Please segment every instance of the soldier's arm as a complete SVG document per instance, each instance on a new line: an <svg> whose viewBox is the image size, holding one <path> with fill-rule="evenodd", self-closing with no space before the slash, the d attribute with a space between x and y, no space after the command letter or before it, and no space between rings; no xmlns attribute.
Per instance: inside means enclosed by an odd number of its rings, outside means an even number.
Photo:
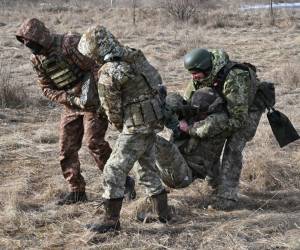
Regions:
<svg viewBox="0 0 300 250"><path fill-rule="evenodd" d="M229 117L227 128L228 132L234 132L243 127L247 119L248 115L248 110L249 106L248 101L249 95L250 77L248 72L238 69L233 69L229 74L224 84L223 91L226 102L226 105Z"/></svg>
<svg viewBox="0 0 300 250"><path fill-rule="evenodd" d="M63 90L60 90L56 89L52 82L42 71L38 69L38 63L39 65L38 59L34 56L32 56L31 59L32 64L34 69L37 74L38 78L38 84L41 88L44 95L45 96L52 101L62 104L66 105L70 105L67 92Z"/></svg>
<svg viewBox="0 0 300 250"><path fill-rule="evenodd" d="M203 120L196 122L190 126L189 130L189 134L192 136L202 138L214 137L220 134L221 134L225 136L227 135L225 133L228 122L228 116L226 112L222 112L218 113L214 113L208 116Z"/></svg>
<svg viewBox="0 0 300 250"><path fill-rule="evenodd" d="M204 120L194 124L190 129L189 133L192 135L200 137L200 138L211 137L221 133L225 135L229 135L244 126L246 120L248 116L248 96L250 80L248 72L237 69L235 69L230 72L224 84L223 92L223 96L226 102L227 114L220 115L220 113L210 115Z"/></svg>
<svg viewBox="0 0 300 250"><path fill-rule="evenodd" d="M98 89L101 104L105 110L109 120L117 129L121 130L123 126L123 117L122 98L122 94L121 90L122 86L128 79L124 70L124 65L120 65L119 63L115 62L110 62L101 67L99 72Z"/></svg>

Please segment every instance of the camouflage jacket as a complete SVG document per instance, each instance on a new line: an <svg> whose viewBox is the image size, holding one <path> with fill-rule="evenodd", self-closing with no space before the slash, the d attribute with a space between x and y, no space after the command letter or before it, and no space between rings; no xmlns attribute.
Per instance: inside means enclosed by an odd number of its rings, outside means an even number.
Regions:
<svg viewBox="0 0 300 250"><path fill-rule="evenodd" d="M223 96L226 102L226 107L228 112L229 118L227 122L220 122L217 117L210 116L204 121L195 124L190 130L190 135L196 135L202 138L211 137L221 132L226 133L229 135L243 127L248 117L249 107L249 100L250 92L250 77L249 72L238 68L233 68L229 73L226 78L222 91ZM191 82L187 87L185 91L184 98L189 100L195 90L205 86L211 87L215 85L215 79L218 73L229 61L229 57L227 53L222 50L212 50L213 60L213 68L211 74L200 82L196 81Z"/></svg>
<svg viewBox="0 0 300 250"><path fill-rule="evenodd" d="M106 63L100 68L99 73L98 87L100 96L100 100L102 105L105 110L108 117L111 123L114 124L117 129L126 133L149 133L159 131L162 129L162 123L158 120L148 123L143 123L138 126L126 126L126 113L128 109L132 111L132 104L126 102L127 98L131 88L134 84L130 83L140 78L140 73L138 73L133 69L129 63L122 61L118 61L116 62L110 62ZM147 98L146 89L145 90L145 95L141 95L137 97L136 104L145 97ZM134 117L137 114L132 113ZM139 91L138 87L136 91Z"/></svg>
<svg viewBox="0 0 300 250"><path fill-rule="evenodd" d="M80 39L80 34L69 33L64 35L54 35L54 41L51 48L50 52L54 50L62 55L68 63L72 64L76 64L83 72L91 72L93 77L96 70L97 70L96 66L93 62L82 55L77 51L77 45ZM43 71L41 67L41 63L45 56L41 55L31 55L31 60L33 67L36 72L38 76L38 82L42 90L44 95L52 101L71 107L67 97L71 94L76 96L80 96L81 92L82 81L79 81L72 86L72 89L58 89L50 78ZM94 85L96 82L94 79Z"/></svg>
<svg viewBox="0 0 300 250"><path fill-rule="evenodd" d="M122 45L104 26L95 26L88 29L83 35L78 45L79 51L84 55L91 58L96 61L101 65L98 75L98 90L100 97L100 101L111 123L120 131L124 133L151 133L162 129L162 109L160 106L158 87L162 82L161 77L158 72L148 61L142 52Z"/></svg>
<svg viewBox="0 0 300 250"><path fill-rule="evenodd" d="M89 82L88 86L96 91L96 82L94 79L94 72L96 65L92 60L84 56L78 51L77 46L81 37L79 34L71 33L60 35L51 34L48 28L39 20L35 18L24 20L16 34L16 38L22 43L26 40L34 42L42 47L47 56L31 54L31 61L38 76L38 82L42 89L44 95L53 101L63 104L67 106L71 106L69 99L70 95L77 96L81 95L81 87L84 77ZM99 104L98 100L95 100L95 106L90 106L89 110L94 108L96 109ZM97 93L93 96L98 99Z"/></svg>

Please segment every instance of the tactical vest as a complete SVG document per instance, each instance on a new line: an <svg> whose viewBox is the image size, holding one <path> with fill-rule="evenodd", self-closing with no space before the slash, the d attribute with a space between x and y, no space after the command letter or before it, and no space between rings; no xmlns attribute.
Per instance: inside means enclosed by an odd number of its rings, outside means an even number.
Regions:
<svg viewBox="0 0 300 250"><path fill-rule="evenodd" d="M55 51L48 56L41 61L41 68L46 75L46 76L50 78L58 89L67 89L71 88L74 84L78 83L84 76L84 72L74 63L70 64L62 54ZM60 49L62 37L58 37L56 42L57 42L56 46Z"/></svg>
<svg viewBox="0 0 300 250"><path fill-rule="evenodd" d="M122 90L122 97L124 116L124 120L125 124L128 128L140 126L145 125L152 123L156 121L160 121L163 117L162 104L157 90L152 88L149 83L145 76L141 74L137 74L135 78L130 80L126 83L126 87Z"/></svg>
<svg viewBox="0 0 300 250"><path fill-rule="evenodd" d="M72 65L67 62L63 57L53 52L50 56L41 61L41 67L44 72L46 75L48 77L54 82L55 86L59 89L67 89L72 87L73 85L81 80L84 74L80 68L74 64Z"/></svg>

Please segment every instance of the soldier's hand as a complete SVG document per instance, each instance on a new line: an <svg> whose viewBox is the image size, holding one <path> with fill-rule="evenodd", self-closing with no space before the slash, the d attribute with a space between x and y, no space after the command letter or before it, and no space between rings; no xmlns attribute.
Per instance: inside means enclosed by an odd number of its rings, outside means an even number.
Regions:
<svg viewBox="0 0 300 250"><path fill-rule="evenodd" d="M188 133L189 131L189 127L188 123L184 120L181 120L179 123L179 129L183 132Z"/></svg>
<svg viewBox="0 0 300 250"><path fill-rule="evenodd" d="M74 106L81 109L84 109L84 106L83 106L79 97L74 96L70 95L72 96L68 96L70 97L68 98L71 105L72 106Z"/></svg>

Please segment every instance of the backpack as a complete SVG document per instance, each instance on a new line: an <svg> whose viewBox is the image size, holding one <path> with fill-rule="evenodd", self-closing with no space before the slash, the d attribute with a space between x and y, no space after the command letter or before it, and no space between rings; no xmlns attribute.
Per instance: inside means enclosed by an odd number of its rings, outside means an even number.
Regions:
<svg viewBox="0 0 300 250"><path fill-rule="evenodd" d="M249 63L244 63L230 62L222 68L218 73L216 77L214 82L217 83L213 87L225 101L226 101L222 91L223 89L224 83L229 73L233 68L237 68L249 71L250 76L251 80L251 87L256 88L254 97L249 97L250 111L253 107L255 110L263 110L268 109L267 117L273 133L280 147L283 147L296 140L300 138L296 130L286 115L279 111L274 108L275 102L275 88L272 82L265 81L261 81L257 78L256 73L256 67Z"/></svg>
<svg viewBox="0 0 300 250"><path fill-rule="evenodd" d="M251 86L249 86L253 89L249 92L256 94L249 96L249 108L254 107L257 109L263 110L267 108L269 111L275 104L275 88L273 83L265 81L261 81L257 78L256 73L256 67L249 63L244 63L230 62L224 66L218 73L214 81L216 85L212 87L224 98L224 96L222 92L224 84L229 73L233 68L241 69L249 72L250 76Z"/></svg>

